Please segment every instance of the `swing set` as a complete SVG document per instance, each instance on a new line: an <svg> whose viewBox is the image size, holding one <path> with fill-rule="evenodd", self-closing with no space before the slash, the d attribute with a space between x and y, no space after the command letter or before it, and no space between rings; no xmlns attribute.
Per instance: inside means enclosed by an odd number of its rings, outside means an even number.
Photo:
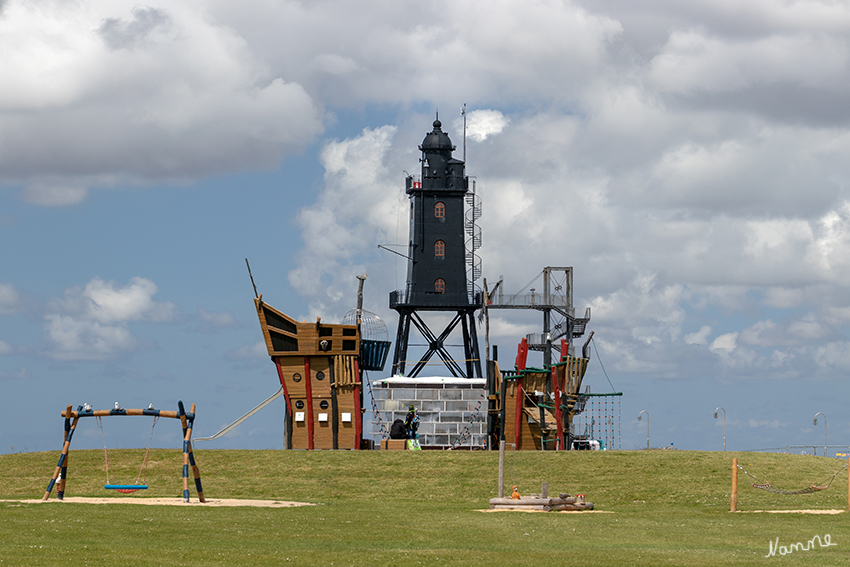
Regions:
<svg viewBox="0 0 850 567"><path fill-rule="evenodd" d="M108 453L102 421L102 416L96 416L96 422L101 432L104 445L105 465L107 482L104 488L114 490L120 493L128 494L141 490L148 489L148 485L141 482L143 476L146 484L146 476L147 464L154 430L157 422L160 416L155 416L153 422L149 442L135 483L131 485L113 484L110 480L109 460ZM154 409L150 406L149 409Z"/></svg>
<svg viewBox="0 0 850 567"><path fill-rule="evenodd" d="M147 409L122 409L117 402L114 410L92 410L90 405L80 406L74 412L70 404L61 414L65 419L64 443L59 460L42 500L48 500L54 487L57 486L57 498L63 501L66 486L69 449L79 419L83 417L94 417L101 432L104 443L104 453L107 479L104 488L126 494L148 489L146 482L147 465L154 429L160 417L180 419L183 431L183 502L189 502L189 467L192 469L197 496L200 502L205 502L199 470L194 458L191 439L196 406L191 403L190 412L186 412L182 401L178 401L178 411L171 411L154 409L151 404ZM112 484L110 477L109 457L101 418L108 416L150 416L154 418L149 441L135 484Z"/></svg>

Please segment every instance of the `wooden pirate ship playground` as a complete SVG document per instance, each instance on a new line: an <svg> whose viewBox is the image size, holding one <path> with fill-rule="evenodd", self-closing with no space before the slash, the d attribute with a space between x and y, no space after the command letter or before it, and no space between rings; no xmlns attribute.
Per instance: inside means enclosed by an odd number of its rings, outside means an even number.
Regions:
<svg viewBox="0 0 850 567"><path fill-rule="evenodd" d="M255 302L268 353L275 364L286 404L285 417L285 449L360 449L362 440L362 374L360 356L362 343L358 325L325 324L319 319L314 323L298 322L262 301L262 297L257 297Z"/></svg>

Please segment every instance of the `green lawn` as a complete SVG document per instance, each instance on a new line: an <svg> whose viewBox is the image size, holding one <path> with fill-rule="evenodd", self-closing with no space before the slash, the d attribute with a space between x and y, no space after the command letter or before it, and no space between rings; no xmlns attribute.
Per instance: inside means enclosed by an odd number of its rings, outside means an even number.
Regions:
<svg viewBox="0 0 850 567"><path fill-rule="evenodd" d="M550 493L584 493L600 512L572 514L507 512L481 513L497 490L498 452L390 452L222 451L201 449L195 452L207 497L293 500L317 503L314 507L270 509L0 502L0 565L109 565L118 561L125 565L521 565L749 565L780 561L786 564L850 565L850 515L729 513L732 456L750 473L781 488L796 489L825 481L844 465L844 461L799 455L673 451L517 453L506 458L506 483L516 481L522 493L538 492L542 481L548 481ZM58 459L57 452L0 455L0 499L41 498ZM738 510L792 509L847 509L848 499L847 471L841 472L828 490L808 495L782 496L752 488L741 473ZM104 491L103 451L71 451L67 496L120 496ZM181 497L181 450L152 450L147 480L151 488L133 497ZM112 450L112 482L134 483L143 450ZM788 545L828 534L835 545L766 558L771 540Z"/></svg>

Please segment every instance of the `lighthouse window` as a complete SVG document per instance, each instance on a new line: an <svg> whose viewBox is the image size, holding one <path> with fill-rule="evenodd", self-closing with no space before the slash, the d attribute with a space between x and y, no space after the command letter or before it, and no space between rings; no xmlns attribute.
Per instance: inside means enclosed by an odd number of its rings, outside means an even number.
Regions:
<svg viewBox="0 0 850 567"><path fill-rule="evenodd" d="M445 204L442 202L437 202L435 205L434 210L435 218L445 218Z"/></svg>
<svg viewBox="0 0 850 567"><path fill-rule="evenodd" d="M441 240L436 240L434 247L435 253L435 257L440 258L445 258L445 242Z"/></svg>
<svg viewBox="0 0 850 567"><path fill-rule="evenodd" d="M435 292L439 294L444 294L445 292L445 280L441 278L438 278L435 282Z"/></svg>

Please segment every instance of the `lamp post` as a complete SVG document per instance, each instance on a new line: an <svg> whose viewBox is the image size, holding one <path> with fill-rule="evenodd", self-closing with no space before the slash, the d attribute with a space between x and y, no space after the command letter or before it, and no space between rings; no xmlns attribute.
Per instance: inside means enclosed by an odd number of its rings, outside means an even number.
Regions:
<svg viewBox="0 0 850 567"><path fill-rule="evenodd" d="M647 447L645 448L649 449L650 448L649 425L649 413L642 409L638 416L638 421L642 421L642 414L646 414L647 418Z"/></svg>
<svg viewBox="0 0 850 567"><path fill-rule="evenodd" d="M718 417L718 410L723 410L723 421L724 435L723 439L724 453L726 450L726 410L722 407L718 406L714 412L714 418L717 419Z"/></svg>
<svg viewBox="0 0 850 567"><path fill-rule="evenodd" d="M813 421L813 425L817 425L817 416L819 415L823 416L824 424L824 456L826 456L827 448L827 420L826 415L821 412L816 413Z"/></svg>

